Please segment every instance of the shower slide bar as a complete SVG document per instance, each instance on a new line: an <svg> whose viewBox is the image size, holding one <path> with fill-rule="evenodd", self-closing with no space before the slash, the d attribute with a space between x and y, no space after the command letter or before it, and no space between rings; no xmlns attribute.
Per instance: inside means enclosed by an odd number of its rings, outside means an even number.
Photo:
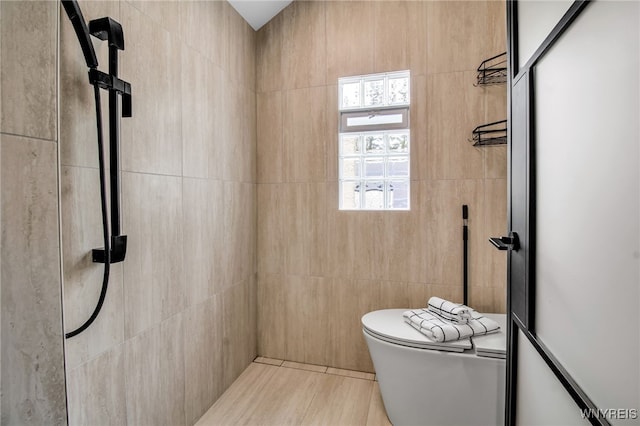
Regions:
<svg viewBox="0 0 640 426"><path fill-rule="evenodd" d="M126 255L127 235L121 235L120 223L119 170L119 134L120 112L118 95L122 98L121 117L132 117L131 84L118 78L118 50L124 50L124 37L121 25L116 21L108 17L90 21L88 28L76 0L62 0L61 3L72 24L81 47L88 69L89 83L94 86L100 178L100 186L104 247L92 250L92 261L105 264L101 292L96 306L90 318L78 328L64 335L67 339L80 333L90 326L98 315L104 302L109 280L110 264L123 261ZM110 180L111 228L110 233L107 216L106 185L103 145L102 118L100 104L100 89L107 90L109 95L110 163ZM98 62L90 35L102 40L107 40L109 49L109 74L97 70Z"/></svg>
<svg viewBox="0 0 640 426"><path fill-rule="evenodd" d="M89 26L90 34L102 40L107 40L109 47L109 75L94 68L89 70L89 77L90 83L108 91L109 99L110 157L111 223L111 245L110 262L115 263L123 261L126 255L127 235L120 235L120 221L119 146L120 122L118 114L119 108L118 95L122 96L122 117L132 117L131 88L130 84L118 78L118 50L124 50L124 37L121 25L113 19L107 17L90 21ZM93 262L106 263L105 249L93 249Z"/></svg>

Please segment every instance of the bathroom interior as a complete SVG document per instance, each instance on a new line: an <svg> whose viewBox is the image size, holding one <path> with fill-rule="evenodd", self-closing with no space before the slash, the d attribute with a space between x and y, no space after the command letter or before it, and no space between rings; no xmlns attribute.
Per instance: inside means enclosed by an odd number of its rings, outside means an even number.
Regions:
<svg viewBox="0 0 640 426"><path fill-rule="evenodd" d="M507 30L509 3L502 1L274 1L276 9L264 22L250 24L239 11L251 1L77 1L85 22L109 17L121 25L125 39L118 55L117 76L130 85L131 115L121 114L114 128L108 120L109 98L102 92L105 170L100 170L95 99L79 38L59 1L0 1L0 168L2 240L0 244L1 424L141 425L286 424L406 424L387 417L389 402L363 332L362 316L375 311L422 308L434 296L470 306L477 312L510 315L508 288L511 250L497 250L488 240L510 230L512 153L505 134L497 144L474 144L477 126L511 119L512 76L494 84L478 84L479 65L511 49ZM554 202L565 209L544 209L553 197L538 193L538 246L553 248L584 272L573 277L586 283L577 294L538 286L538 332L601 412L586 419L577 398L547 365L531 334L503 329L507 352L519 340L517 397L505 403L504 389L494 395L501 405L495 424L637 424L640 405L640 295L640 187L638 146L640 9L637 2L519 2L520 43L520 67L528 66L526 55L540 55L557 22L571 26L540 62L535 78L551 75L550 64L575 76L571 61L556 59L553 50L585 45L624 63L614 70L599 62L580 78L604 81L583 108L612 102L602 122L584 114L586 149L539 144L537 191L560 185L571 177L605 176L568 201ZM343 209L340 78L409 71L408 126L410 137L408 209ZM76 335L67 335L91 317L104 290L105 262L94 262L92 249L105 246L102 209L110 206L128 240L125 259L108 263L108 286L96 321ZM582 309L563 309L563 335L619 338L621 350L592 349L593 342L575 343L575 352L565 349L542 319L555 316L544 307L569 306L573 297ZM541 84L535 98L565 107L536 110L536 126L544 124L575 130L558 88ZM575 323L594 302L603 313L628 312L624 330ZM588 253L568 254L561 235L548 223L575 207L570 220L589 231L564 234L572 247L598 247ZM112 43L92 37L99 68L106 72ZM613 33L607 25L624 19L625 33L571 41L573 33ZM552 282L554 259L537 254L537 277ZM117 176L117 198L101 199L101 175ZM607 210L591 222L590 205L620 205L620 215ZM109 163L114 132L119 133L119 163ZM608 373L597 373L604 359L616 367ZM498 388L508 379L502 359ZM612 256L610 246L620 247L621 256ZM566 113L565 124L550 123ZM562 18L577 9L575 21ZM613 131L606 123L625 122Z"/></svg>

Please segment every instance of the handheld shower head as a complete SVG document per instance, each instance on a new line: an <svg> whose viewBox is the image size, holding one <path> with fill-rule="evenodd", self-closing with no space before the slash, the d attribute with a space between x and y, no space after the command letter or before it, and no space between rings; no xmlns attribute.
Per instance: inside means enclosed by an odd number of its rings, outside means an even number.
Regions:
<svg viewBox="0 0 640 426"><path fill-rule="evenodd" d="M121 24L114 20L108 17L96 19L89 22L89 30L92 35L102 40L107 40L109 47L113 47L119 50L124 50L124 37Z"/></svg>
<svg viewBox="0 0 640 426"><path fill-rule="evenodd" d="M79 6L76 0L62 0L61 2L73 26L80 44L88 67L91 68L97 68L98 62L93 45L90 38L90 34Z"/></svg>

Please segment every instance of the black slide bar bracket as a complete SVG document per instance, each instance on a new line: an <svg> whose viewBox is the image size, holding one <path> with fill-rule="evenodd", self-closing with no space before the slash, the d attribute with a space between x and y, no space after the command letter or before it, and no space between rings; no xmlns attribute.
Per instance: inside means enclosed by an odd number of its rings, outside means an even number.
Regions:
<svg viewBox="0 0 640 426"><path fill-rule="evenodd" d="M122 97L122 106L121 117L132 117L131 84L118 78L118 50L124 50L124 37L122 26L116 21L108 17L90 21L88 27L91 35L108 43L109 51L109 74L105 73L96 69L89 69L89 80L92 85L108 91L109 97L110 184L111 214L111 232L110 263L117 263L125 260L127 245L127 235L121 235L120 218L119 146L120 123L118 95ZM92 261L99 263L104 263L108 260L103 247L92 250Z"/></svg>

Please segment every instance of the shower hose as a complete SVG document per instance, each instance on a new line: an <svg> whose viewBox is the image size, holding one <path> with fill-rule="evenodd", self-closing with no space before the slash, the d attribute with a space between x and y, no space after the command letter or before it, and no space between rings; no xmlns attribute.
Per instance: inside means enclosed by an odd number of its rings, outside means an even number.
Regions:
<svg viewBox="0 0 640 426"><path fill-rule="evenodd" d="M70 332L65 334L65 338L70 338L79 334L91 325L98 315L103 305L105 298L108 286L110 270L111 258L107 212L106 186L103 141L102 122L102 118L100 98L100 88L94 83L94 90L96 110L97 136L99 166L100 188L104 246L105 253L103 278L101 292L96 306L93 312L86 322L76 329Z"/></svg>

